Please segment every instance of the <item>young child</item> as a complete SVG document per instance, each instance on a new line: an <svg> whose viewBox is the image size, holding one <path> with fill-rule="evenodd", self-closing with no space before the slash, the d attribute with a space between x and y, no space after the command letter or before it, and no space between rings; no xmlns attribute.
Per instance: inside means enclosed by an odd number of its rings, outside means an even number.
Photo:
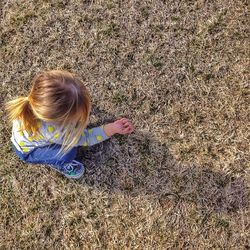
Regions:
<svg viewBox="0 0 250 250"><path fill-rule="evenodd" d="M115 134L127 134L133 132L134 128L131 122L127 119L123 118L111 123L90 129L85 129L88 123L91 106L90 96L88 91L81 81L74 75L66 71L56 70L42 72L33 79L33 85L30 94L26 97L21 97L7 103L6 107L9 113L9 117L13 124L11 141L12 141L14 150L20 159L30 163L47 164L67 177L76 179L81 177L85 170L83 164L75 160L78 146L91 146L106 140Z"/></svg>

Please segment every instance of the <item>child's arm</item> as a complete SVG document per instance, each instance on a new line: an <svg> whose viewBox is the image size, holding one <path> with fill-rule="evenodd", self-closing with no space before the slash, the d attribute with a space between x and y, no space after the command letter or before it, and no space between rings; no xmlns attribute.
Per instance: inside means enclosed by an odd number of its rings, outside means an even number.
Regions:
<svg viewBox="0 0 250 250"><path fill-rule="evenodd" d="M99 126L101 127L97 127L89 129L84 129L83 133L79 140L77 144L77 146L91 146L101 142L110 138L110 136L105 133L104 126Z"/></svg>
<svg viewBox="0 0 250 250"><path fill-rule="evenodd" d="M90 129L84 129L84 130L78 142L75 146L91 146L106 140L108 139L115 134L127 134L133 132L134 128L131 122L129 121L125 118L124 118L111 123ZM62 139L60 131L57 131L55 127L51 125L47 124L45 124L42 128L42 134L46 139L52 143L62 144L63 139Z"/></svg>
<svg viewBox="0 0 250 250"><path fill-rule="evenodd" d="M115 134L127 134L133 132L134 128L132 124L128 119L124 118L108 124L102 126L90 129L85 129L83 134L78 143L78 146L82 145L83 146L91 146L101 142L108 139Z"/></svg>

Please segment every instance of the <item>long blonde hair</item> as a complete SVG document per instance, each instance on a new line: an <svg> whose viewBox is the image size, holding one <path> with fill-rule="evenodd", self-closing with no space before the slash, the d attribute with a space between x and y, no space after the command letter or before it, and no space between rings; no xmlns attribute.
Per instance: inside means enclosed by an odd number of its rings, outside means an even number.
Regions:
<svg viewBox="0 0 250 250"><path fill-rule="evenodd" d="M81 81L73 74L69 72L61 70L53 70L49 71L44 71L35 77L32 82L32 88L29 95L26 97L20 97L7 103L6 108L9 113L9 117L10 121L17 119L21 120L22 128L30 133L37 134L39 131L39 120L55 123L62 128L63 142L60 152L66 152L75 146L88 122L91 105L90 95L88 91Z"/></svg>

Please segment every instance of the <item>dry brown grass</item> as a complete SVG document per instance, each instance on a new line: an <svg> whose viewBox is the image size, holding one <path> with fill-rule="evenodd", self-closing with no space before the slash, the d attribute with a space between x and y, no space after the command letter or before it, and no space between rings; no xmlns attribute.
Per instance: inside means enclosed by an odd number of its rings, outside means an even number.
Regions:
<svg viewBox="0 0 250 250"><path fill-rule="evenodd" d="M25 1L12 1L2 0L0 4L1 17L0 64L1 112L0 207L0 249L205 249L249 249L250 212L249 205L249 108L248 35L249 11L248 1L241 0L197 1L188 0L182 1L169 0L141 1ZM79 152L79 156L87 167L86 176L79 181L66 180L56 172L44 166L23 164L11 151L10 135L11 131L2 108L4 102L18 95L27 94L32 79L41 69L65 69L74 72L84 79L92 93L94 104L92 123L97 124L122 116L130 117L136 125L136 132L129 136L118 136L98 146Z"/></svg>

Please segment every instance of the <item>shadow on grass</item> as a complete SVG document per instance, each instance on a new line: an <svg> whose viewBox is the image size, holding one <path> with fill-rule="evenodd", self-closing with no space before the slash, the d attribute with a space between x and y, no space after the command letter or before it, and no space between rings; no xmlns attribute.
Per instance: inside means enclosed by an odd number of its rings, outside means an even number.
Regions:
<svg viewBox="0 0 250 250"><path fill-rule="evenodd" d="M248 190L246 182L243 178L235 177L231 174L224 173L213 171L211 166L186 166L178 164L174 158L170 153L167 146L154 139L152 134L135 131L135 133L125 136L116 136L106 142L88 148L79 150L78 159L85 163L86 167L86 174L80 181L82 184L92 186L110 193L120 192L132 197L141 196L146 196L155 202L159 202L164 208L171 201L177 204L181 202L195 203L199 209L207 211L225 212L227 213L236 212L241 209L248 207ZM102 123L116 119L95 108L94 114L104 115L109 118L100 122ZM91 124L95 126L99 124Z"/></svg>

